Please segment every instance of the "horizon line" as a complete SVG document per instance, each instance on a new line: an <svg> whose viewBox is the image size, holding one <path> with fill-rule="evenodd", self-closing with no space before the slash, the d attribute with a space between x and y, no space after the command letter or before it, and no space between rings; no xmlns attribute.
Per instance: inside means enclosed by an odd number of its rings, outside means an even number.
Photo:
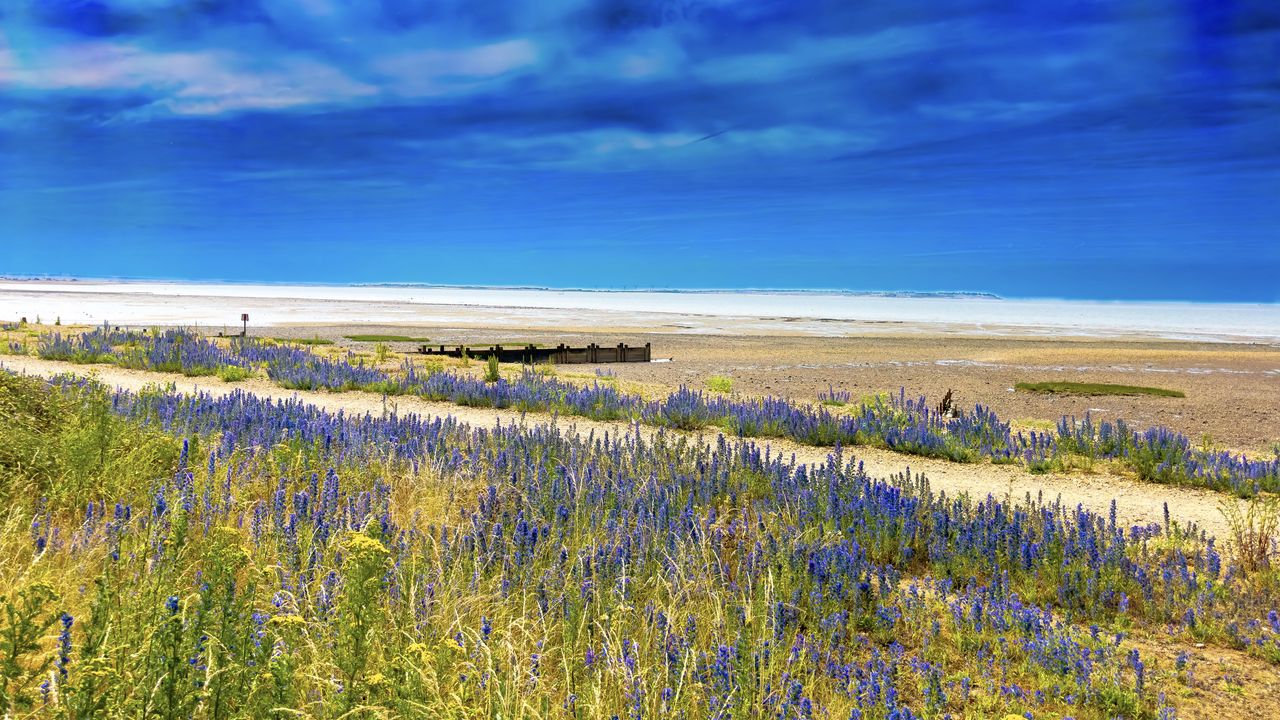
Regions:
<svg viewBox="0 0 1280 720"><path fill-rule="evenodd" d="M1196 300L1167 298L1122 298L1001 295L990 291L967 290L860 290L836 288L756 287L678 287L646 286L566 287L544 285L514 285L416 282L337 282L290 280L245 280L126 276L91 277L87 276L0 274L0 282L92 282L130 284L139 283L165 283L177 285L197 285L201 284L239 286L364 288L417 288L483 290L518 290L552 292L600 293L729 294L779 294L852 296L909 299L975 299L979 300L1081 302L1127 304L1140 303L1210 305L1240 305L1271 306L1280 305L1280 301Z"/></svg>

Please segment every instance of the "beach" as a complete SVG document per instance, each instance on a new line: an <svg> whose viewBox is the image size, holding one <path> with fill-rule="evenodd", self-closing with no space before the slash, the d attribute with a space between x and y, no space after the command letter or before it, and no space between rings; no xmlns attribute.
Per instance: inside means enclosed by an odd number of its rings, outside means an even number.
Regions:
<svg viewBox="0 0 1280 720"><path fill-rule="evenodd" d="M657 393L682 385L699 388L712 374L730 377L741 395L813 398L833 387L859 396L892 391L938 398L950 389L960 406L984 405L1030 429L1065 416L1128 421L1136 427L1162 425L1242 451L1264 451L1280 437L1280 309L1270 305L1132 304L1109 302L997 300L986 297L905 297L752 292L621 292L377 286L283 286L264 284L74 281L0 281L0 319L59 320L65 324L194 325L208 332L238 333L240 313L250 314L250 333L276 337L323 338L364 351L370 344L347 340L356 334L387 333L429 338L433 345L517 345L521 343L649 343L661 363L608 365L608 371ZM1130 384L1178 389L1186 397L1064 396L1013 391L1016 383L1050 380ZM392 343L393 351L415 351L415 343Z"/></svg>
<svg viewBox="0 0 1280 720"><path fill-rule="evenodd" d="M309 285L70 280L0 280L0 317L40 315L78 324L238 326L241 313L248 313L255 327L330 324L374 324L419 327L468 327L703 334L838 337L853 335L1118 338L1280 344L1280 305L1236 303L1126 302L1037 299L1004 299L975 295L861 294L814 291L615 291L387 285Z"/></svg>
<svg viewBox="0 0 1280 720"><path fill-rule="evenodd" d="M783 483L821 475L849 460L856 473L790 494L765 492L750 483L762 470L729 471L733 494L718 501L713 516L733 517L733 503L750 503L756 523L705 524L730 547L734 533L757 527L765 502L787 503L850 494L838 507L859 508L884 481L893 507L909 506L918 492L940 500L930 512L975 513L1004 528L1031 521L1056 525L1038 534L1050 543L1093 527L1114 542L1132 542L1125 564L1155 542L1207 543L1194 568L1240 556L1239 520L1259 508L1247 482L1233 493L1188 480L1152 481L1127 456L1095 459L1065 454L1048 467L1034 466L1032 455L944 457L919 447L864 441L810 442L799 436L742 435L725 425L662 426L640 417L585 417L557 408L484 404L483 392L544 379L565 388L618 393L658 404L691 387L708 400L750 405L762 397L783 398L799 414L828 412L821 395L842 397L829 411L840 415L883 406L877 395L923 396L930 413L941 398L951 396L962 424L988 407L1017 433L1051 434L1062 417L1128 423L1133 430L1168 427L1197 447L1268 462L1280 442L1280 345L1270 325L1275 307L1003 300L981 297L913 297L756 293L625 293L449 288L398 288L77 282L0 282L0 317L7 399L49 387L37 379L91 378L120 393L110 405L123 413L137 397L163 403L159 428L200 418L223 428L223 442L267 442L286 456L299 438L264 440L268 428L303 434L338 417L347 429L327 432L316 453L337 443L360 466L327 471L324 487L388 472L385 522L474 523L470 498L525 498L534 494L513 491L523 469L550 468L548 477L601 478L581 485L593 493L616 482L606 471L569 469L576 457L633 448L639 457L665 456L626 491L662 493L722 462L760 462ZM267 366L234 376L186 374L109 359L67 361L35 348L61 334L73 346L100 321L146 328L147 332L117 333L120 352L178 336L189 346L235 348L241 312L250 314L247 346L393 376L407 375L406 362L425 376L471 378L480 386L474 401L395 392L373 384L334 388L287 385ZM1209 717L1253 711L1280 687L1273 662L1220 641L1192 642L1155 623L1131 625L1122 646L1155 664L1195 666L1198 679L1178 705L1183 717ZM256 507L244 524L251 536L313 515L269 516L265 507L284 508L285 480L235 481L236 458L256 456L237 449L222 457L196 437L201 471L181 477L206 477L225 494L269 487L275 496L238 503L206 490L192 508ZM650 344L654 362L496 367L490 385L484 347L559 344ZM1027 391L1019 383L1103 383L1166 391L1164 395L1064 394ZM1214 596L1226 607L1270 607L1233 568L1220 583L1237 583ZM512 453L558 437L580 445L548 466L545 453L511 464ZM369 447L377 462L358 456L362 428L397 427L407 425ZM293 496L295 509L318 495L319 474L302 472ZM473 347L472 359L443 359L419 354L421 345ZM465 476L447 480L450 462L490 471L487 489ZM145 501L155 517L184 501L162 488ZM419 447L433 459L395 470L390 455ZM816 525L778 545L783 557L829 528ZM1033 560L1034 577L1053 577L1059 556ZM876 527L859 513L848 517L838 534ZM825 517L832 507L796 514L804 522ZM333 506L355 508L373 495L367 492ZM196 332L152 334L157 326L182 326ZM90 491L119 477L113 463ZM447 436L464 439L456 450L438 444ZM98 427L81 417L67 427ZM120 449L112 458L147 457ZM28 415L14 415L19 436ZM1143 577L1163 577L1153 564ZM561 504L555 517L573 517Z"/></svg>
<svg viewBox="0 0 1280 720"><path fill-rule="evenodd" d="M1265 452L1280 439L1280 307L1267 305L1000 300L983 297L897 297L809 293L623 292L385 286L266 285L98 281L0 281L0 319L92 324L200 326L207 333L238 333L240 313L248 312L250 335L330 339L339 346L367 352L373 347L348 336L378 333L430 338L431 344L651 344L654 358L670 362L601 366L655 396L683 384L700 389L710 376L730 377L736 394L811 399L831 389L851 392L854 397L886 392L928 396L934 402L950 389L960 407L987 406L1024 429L1037 429L1064 416L1128 422L1138 428L1160 425L1240 451ZM1152 386L1181 391L1186 397L1046 395L1013 390L1018 382L1070 381ZM393 351L411 354L417 343L390 343Z"/></svg>

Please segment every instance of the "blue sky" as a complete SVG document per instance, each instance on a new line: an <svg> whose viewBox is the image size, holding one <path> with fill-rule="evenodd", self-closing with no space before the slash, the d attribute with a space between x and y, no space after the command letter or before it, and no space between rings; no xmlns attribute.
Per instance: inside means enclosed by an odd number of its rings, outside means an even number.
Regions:
<svg viewBox="0 0 1280 720"><path fill-rule="evenodd" d="M698 0L485 2L477 0L0 0L0 273L324 282L414 282L602 287L758 287L989 291L1011 296L1277 301L1280 289L1280 3L1220 0L1104 2L846 2Z"/></svg>

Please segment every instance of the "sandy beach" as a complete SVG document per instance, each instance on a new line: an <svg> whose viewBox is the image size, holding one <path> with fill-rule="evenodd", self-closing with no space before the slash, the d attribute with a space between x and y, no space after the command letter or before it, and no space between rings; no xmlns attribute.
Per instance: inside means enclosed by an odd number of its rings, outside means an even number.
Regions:
<svg viewBox="0 0 1280 720"><path fill-rule="evenodd" d="M1159 339L1280 345L1280 305L1264 304L1001 299L987 296L760 291L612 291L422 286L290 285L73 280L0 280L0 317L61 318L64 323L136 325L198 325L208 328L237 327L241 313L248 313L255 327L335 324L554 330L560 332L648 332L690 334L843 337L854 335L926 337L1051 337L1105 339Z"/></svg>
<svg viewBox="0 0 1280 720"><path fill-rule="evenodd" d="M351 335L378 333L430 338L432 344L652 344L654 356L671 362L608 365L622 380L659 394L682 384L700 388L713 374L731 377L737 394L812 399L830 387L859 395L903 390L936 399L950 389L961 406L986 405L1023 427L1035 428L1064 416L1127 421L1138 427L1164 425L1233 450L1265 453L1280 437L1280 307L1272 305L1225 305L998 300L968 297L911 297L746 293L630 293L451 288L74 281L4 281L0 283L0 318L89 323L199 326L210 332L237 332L240 312L250 313L250 333L276 337L323 338L358 352L373 346L348 339ZM1047 395L1013 391L1016 382L1099 382L1162 387L1183 392L1185 397ZM392 350L411 354L414 343L391 343ZM592 366L573 368L590 375Z"/></svg>

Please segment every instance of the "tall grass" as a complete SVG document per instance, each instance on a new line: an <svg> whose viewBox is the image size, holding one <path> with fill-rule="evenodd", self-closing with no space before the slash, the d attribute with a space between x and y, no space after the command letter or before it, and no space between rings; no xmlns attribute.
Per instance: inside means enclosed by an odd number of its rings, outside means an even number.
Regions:
<svg viewBox="0 0 1280 720"><path fill-rule="evenodd" d="M105 435L159 434L179 452L153 473L128 473L116 497L84 484L60 503L42 499L35 477L17 481L19 501L0 534L0 642L13 649L2 672L5 712L40 717L309 717L704 718L928 718L1001 715L1155 718L1180 697L1178 681L1125 639L1126 632L1159 632L1166 642L1233 646L1267 659L1280 640L1266 571L1234 568L1194 528L1117 526L1115 520L1050 502L940 497L920 477L869 478L846 456L803 469L743 441L707 447L671 437L586 438L543 427L469 428L448 420L334 415L297 402L268 402L249 395L183 397L160 389L137 395L84 385L9 378L14 407L42 422L91 427L106 407L121 431ZM37 439L54 445L61 432Z"/></svg>
<svg viewBox="0 0 1280 720"><path fill-rule="evenodd" d="M1248 571L1269 569L1280 556L1280 496L1252 498L1243 511L1236 502L1222 502L1222 511L1230 527L1232 545L1237 561L1242 568Z"/></svg>
<svg viewBox="0 0 1280 720"><path fill-rule="evenodd" d="M0 480L0 503L9 508L28 506L38 498L49 510L70 509L91 499L129 497L131 488L144 487L153 480L173 473L181 444L168 435L132 425L114 413L109 398L99 391L78 390L67 394L51 394L41 384L0 371Z"/></svg>

